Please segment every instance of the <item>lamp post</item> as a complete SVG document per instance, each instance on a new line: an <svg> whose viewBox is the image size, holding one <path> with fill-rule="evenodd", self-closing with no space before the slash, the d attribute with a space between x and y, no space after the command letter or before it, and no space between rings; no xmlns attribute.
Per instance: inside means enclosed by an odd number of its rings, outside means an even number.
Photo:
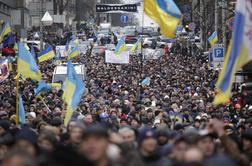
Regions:
<svg viewBox="0 0 252 166"><path fill-rule="evenodd" d="M222 6L221 4L222 8L222 41L225 49L226 47L226 23L225 25L226 21L226 12L225 8L227 8L227 2L226 1L222 1Z"/></svg>
<svg viewBox="0 0 252 166"><path fill-rule="evenodd" d="M215 0L215 31L218 32L218 0Z"/></svg>
<svg viewBox="0 0 252 166"><path fill-rule="evenodd" d="M41 20L40 22L40 51L44 50L43 49L43 24ZM40 18L42 19L44 11L43 13L43 10L44 0L41 0L40 9Z"/></svg>

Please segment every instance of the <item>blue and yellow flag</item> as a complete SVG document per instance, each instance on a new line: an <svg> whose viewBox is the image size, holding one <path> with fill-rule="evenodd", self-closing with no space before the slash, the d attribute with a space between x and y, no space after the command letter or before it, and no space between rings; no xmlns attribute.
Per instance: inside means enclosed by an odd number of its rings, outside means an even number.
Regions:
<svg viewBox="0 0 252 166"><path fill-rule="evenodd" d="M11 27L9 23L10 22L6 22L6 23L4 27L0 36L0 42L2 42L4 38L4 36L11 32Z"/></svg>
<svg viewBox="0 0 252 166"><path fill-rule="evenodd" d="M51 89L51 86L46 83L45 80L41 80L40 82L39 80L38 87L34 89L34 93L36 97L37 96L44 92L45 92Z"/></svg>
<svg viewBox="0 0 252 166"><path fill-rule="evenodd" d="M69 40L67 39L65 46L65 51L67 52L69 49Z"/></svg>
<svg viewBox="0 0 252 166"><path fill-rule="evenodd" d="M136 49L141 49L142 47L142 42L141 44L142 38L139 38L137 41L132 47L130 51L133 51L131 52L138 50Z"/></svg>
<svg viewBox="0 0 252 166"><path fill-rule="evenodd" d="M54 65L59 65L61 62L61 55L60 50L58 50L56 56L54 58Z"/></svg>
<svg viewBox="0 0 252 166"><path fill-rule="evenodd" d="M43 93L46 92L54 88L57 89L61 89L62 85L59 83L49 83L48 85L48 82L47 84L45 80L41 80L40 82L39 80L38 87L34 89L34 93L36 97L40 96L42 92Z"/></svg>
<svg viewBox="0 0 252 166"><path fill-rule="evenodd" d="M35 60L37 57L36 53L33 46L32 44L30 51L32 55L34 58Z"/></svg>
<svg viewBox="0 0 252 166"><path fill-rule="evenodd" d="M67 72L67 77L64 84L64 92L62 97L64 102L67 104L67 112L64 121L64 122L66 126L69 122L72 116L73 111L75 111L76 110L78 105L85 90L85 86L79 75L78 76L71 61L68 61Z"/></svg>
<svg viewBox="0 0 252 166"><path fill-rule="evenodd" d="M25 124L25 112L23 104L23 101L21 95L19 94L18 109L18 124Z"/></svg>
<svg viewBox="0 0 252 166"><path fill-rule="evenodd" d="M216 95L214 100L214 104L218 104L225 103L228 101L231 96L232 85L234 80L235 74L237 71L251 60L252 60L252 38L251 27L248 25L252 25L251 16L251 11L246 7L248 6L252 6L252 5L251 1L238 0L236 4L236 11L234 24L234 28L232 36L224 62L223 67L219 75L218 80L216 85L217 91L217 95Z"/></svg>
<svg viewBox="0 0 252 166"><path fill-rule="evenodd" d="M182 17L182 15L179 9L173 0L144 0L144 12L151 18L159 24L161 31L162 34L170 38L172 38L176 37L176 33L177 27L181 21Z"/></svg>
<svg viewBox="0 0 252 166"><path fill-rule="evenodd" d="M60 83L51 83L48 85L52 87L50 88L61 89L62 89L62 84Z"/></svg>
<svg viewBox="0 0 252 166"><path fill-rule="evenodd" d="M69 60L79 55L80 53L79 52L77 44L76 46L71 49L67 52L68 56L68 60Z"/></svg>
<svg viewBox="0 0 252 166"><path fill-rule="evenodd" d="M77 37L75 37L77 36L73 34L70 38L69 44L72 45L78 45L79 43L79 41Z"/></svg>
<svg viewBox="0 0 252 166"><path fill-rule="evenodd" d="M122 52L126 50L126 48L125 37L121 37L121 38L117 44L115 48L115 54L118 55L122 53Z"/></svg>
<svg viewBox="0 0 252 166"><path fill-rule="evenodd" d="M50 44L48 47L43 50L43 51L38 54L38 61L41 62L45 61L49 59L52 59L55 55L53 48Z"/></svg>
<svg viewBox="0 0 252 166"><path fill-rule="evenodd" d="M212 34L208 39L209 42L211 46L215 45L218 41L218 36L216 31L212 33Z"/></svg>
<svg viewBox="0 0 252 166"><path fill-rule="evenodd" d="M20 42L18 45L18 65L17 70L18 74L21 74L23 78L30 78L37 81L41 80L42 75L38 67L34 58L29 51L25 48L24 44Z"/></svg>

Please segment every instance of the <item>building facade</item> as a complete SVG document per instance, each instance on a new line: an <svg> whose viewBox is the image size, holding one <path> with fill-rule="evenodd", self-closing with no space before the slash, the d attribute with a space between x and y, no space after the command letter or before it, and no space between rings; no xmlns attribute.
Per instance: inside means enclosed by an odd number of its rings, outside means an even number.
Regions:
<svg viewBox="0 0 252 166"><path fill-rule="evenodd" d="M15 10L16 3L15 5L15 0L0 0L0 21L2 22L7 21L11 21L11 12L14 8Z"/></svg>
<svg viewBox="0 0 252 166"><path fill-rule="evenodd" d="M40 21L46 11L48 11L52 16L54 13L54 7L53 0L33 0L28 3L29 14L30 16L30 25L33 26L40 26Z"/></svg>
<svg viewBox="0 0 252 166"><path fill-rule="evenodd" d="M25 28L26 30L29 26L29 12L27 8L26 7L26 1L24 0L0 0L0 20L1 30L3 27L4 23L8 21L11 25L14 31L20 34L22 37L26 35Z"/></svg>

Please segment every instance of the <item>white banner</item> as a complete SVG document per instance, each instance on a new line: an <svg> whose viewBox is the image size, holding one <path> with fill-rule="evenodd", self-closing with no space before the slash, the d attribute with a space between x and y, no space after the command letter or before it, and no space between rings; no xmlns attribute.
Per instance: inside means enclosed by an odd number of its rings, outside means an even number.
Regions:
<svg viewBox="0 0 252 166"><path fill-rule="evenodd" d="M164 55L164 50L162 49L152 49L146 48L148 49L143 49L144 60L145 59L157 59L162 56Z"/></svg>
<svg viewBox="0 0 252 166"><path fill-rule="evenodd" d="M106 50L105 53L105 59L106 63L122 64L128 64L129 62L129 51L122 52L120 55L114 55L116 54L112 51Z"/></svg>
<svg viewBox="0 0 252 166"><path fill-rule="evenodd" d="M61 57L67 57L67 54L65 49L65 45L58 45L60 46L56 46L56 55L58 51L60 51Z"/></svg>

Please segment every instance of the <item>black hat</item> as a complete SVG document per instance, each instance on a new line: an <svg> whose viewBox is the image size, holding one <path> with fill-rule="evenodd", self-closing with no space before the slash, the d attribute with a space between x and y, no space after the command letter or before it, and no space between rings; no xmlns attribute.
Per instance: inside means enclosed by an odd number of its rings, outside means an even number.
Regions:
<svg viewBox="0 0 252 166"><path fill-rule="evenodd" d="M21 129L17 134L15 137L16 142L17 141L21 140L25 140L35 145L36 145L38 137L39 136L35 133L36 132L32 130L28 127L24 127L26 128Z"/></svg>
<svg viewBox="0 0 252 166"><path fill-rule="evenodd" d="M14 143L14 139L12 135L13 134L7 133L3 134L5 135L1 135L0 140L0 145L8 145L9 146L13 144Z"/></svg>
<svg viewBox="0 0 252 166"><path fill-rule="evenodd" d="M168 137L169 136L169 132L168 128L163 127L163 128L158 129L157 132L157 137L162 136Z"/></svg>
<svg viewBox="0 0 252 166"><path fill-rule="evenodd" d="M1 127L6 131L8 131L10 127L10 122L6 120L0 120L0 127Z"/></svg>
<svg viewBox="0 0 252 166"><path fill-rule="evenodd" d="M242 134L242 138L246 139L252 142L252 129L250 129L252 128L248 129Z"/></svg>
<svg viewBox="0 0 252 166"><path fill-rule="evenodd" d="M179 130L184 129L184 128L183 124L179 123L177 123L176 125L175 123L174 130L178 131Z"/></svg>
<svg viewBox="0 0 252 166"><path fill-rule="evenodd" d="M157 134L156 136L156 131L154 129L150 128L143 128L139 130L138 141L140 143L147 138L156 138Z"/></svg>
<svg viewBox="0 0 252 166"><path fill-rule="evenodd" d="M54 117L51 122L51 125L53 126L60 127L58 126L62 125L62 123L63 123L61 118L59 117Z"/></svg>
<svg viewBox="0 0 252 166"><path fill-rule="evenodd" d="M103 126L100 124L95 124L88 126L85 130L83 136L84 138L91 135L96 135L101 136L107 138L109 137L108 130L105 126Z"/></svg>

